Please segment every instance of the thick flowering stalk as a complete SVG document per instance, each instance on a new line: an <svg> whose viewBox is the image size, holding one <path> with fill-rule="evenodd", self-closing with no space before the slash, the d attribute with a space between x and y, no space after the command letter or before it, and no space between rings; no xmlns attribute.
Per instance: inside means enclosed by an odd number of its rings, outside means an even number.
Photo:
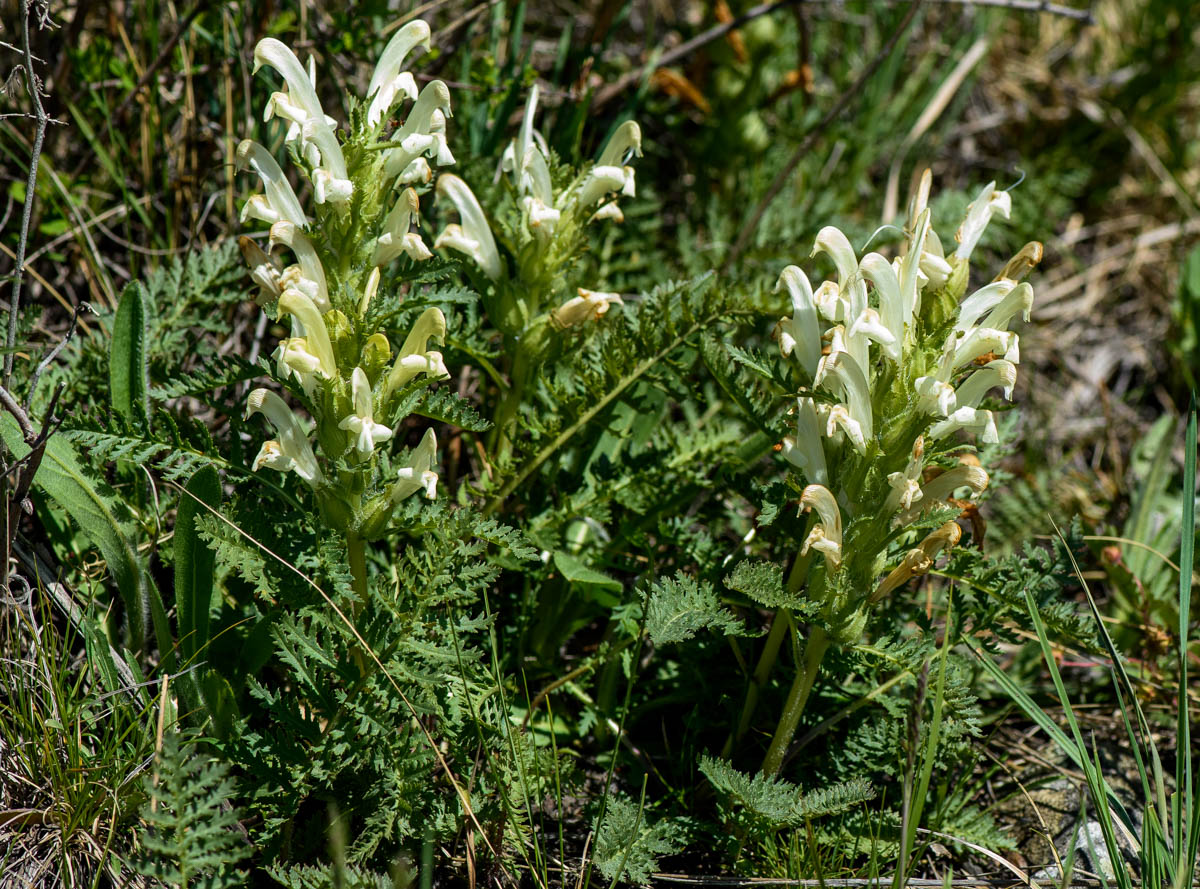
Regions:
<svg viewBox="0 0 1200 889"><path fill-rule="evenodd" d="M763 767L769 774L778 771L828 645L854 643L864 630L869 605L900 591L908 581L929 572L939 554L961 543L961 528L951 520L964 501L985 491L989 476L974 458L960 458L964 432L982 445L999 440L992 400L1012 399L1019 363L1019 336L1008 327L1019 316L1027 321L1033 304L1033 287L1020 281L1041 257L1041 244L1029 244L992 279L968 295L971 257L990 220L1009 216L1012 198L989 183L977 194L956 234L957 247L948 253L935 230L928 205L931 179L927 170L911 201L903 245L894 259L875 252L859 257L846 235L831 226L819 230L812 253L829 257L837 276L815 287L798 266L785 267L776 286L790 297L791 313L776 325L781 353L796 367L800 387L795 407L796 433L785 437L778 450L797 474L801 509L814 511L788 585L794 593L804 590L820 609L805 646L805 656ZM943 520L931 533L930 518Z"/></svg>
<svg viewBox="0 0 1200 889"><path fill-rule="evenodd" d="M432 255L418 231L420 195L406 183L428 183L434 166L454 163L445 139L446 120L452 113L446 84L434 80L418 93L414 76L403 68L407 59L430 44L429 25L417 20L400 28L387 45L369 85L355 131L342 132L320 103L314 66L305 69L290 48L276 38L263 39L254 50L255 70L270 68L285 84L268 102L265 119L280 118L288 124L285 139L295 148L299 177L309 182L314 205L307 211L277 159L258 142L246 139L237 147L237 166L256 174L264 191L247 199L241 215L270 225L266 249L247 237L239 241L258 292L256 302L290 330L273 351L278 381L300 386L312 416L308 424L278 395L262 387L251 392L246 416L263 415L276 434L262 445L252 468L294 473L311 489L324 521L347 537L350 565L359 593L366 592L364 545L386 534L395 506L417 492L437 496L437 444L433 429L425 429L414 448L404 451L407 395L424 380L449 376L442 354L430 347L445 340L447 322L439 309L429 307L405 332L398 352L372 312L374 303ZM381 130L394 114L404 121L381 146Z"/></svg>

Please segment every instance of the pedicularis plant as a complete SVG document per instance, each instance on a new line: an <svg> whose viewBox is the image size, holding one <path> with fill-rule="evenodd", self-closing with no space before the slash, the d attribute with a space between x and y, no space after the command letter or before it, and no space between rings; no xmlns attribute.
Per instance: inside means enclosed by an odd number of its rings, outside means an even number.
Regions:
<svg viewBox="0 0 1200 889"><path fill-rule="evenodd" d="M829 645L854 643L861 637L869 609L915 577L929 572L937 555L959 543L962 531L955 519L987 485L990 476L974 454L953 455L961 449L956 434L966 429L984 443L998 442L994 412L979 406L994 389L1011 399L1019 360L1018 336L1007 328L1017 314L1028 320L1033 301L1032 286L1020 281L1041 258L1041 244L1030 242L989 283L968 295L971 254L993 215L1009 217L1011 198L989 182L972 202L956 235L956 249L947 253L933 227L928 202L932 175L926 170L910 203L902 254L892 261L873 251L859 258L843 232L830 226L819 231L812 254L827 253L838 275L815 289L797 266L785 267L777 285L790 295L794 313L778 323L781 353L794 361L804 385L795 403L796 434L783 440L780 451L795 469L802 488L800 507L813 515L786 584L790 593L802 591L809 605L813 628L804 644L804 662L791 687L762 768L768 775L778 773ZM793 621L786 615L775 620L763 654L767 671ZM899 564L888 566L886 555L900 546Z"/></svg>
<svg viewBox="0 0 1200 889"><path fill-rule="evenodd" d="M389 283L398 291L433 254L413 226L419 217L420 199L439 169L456 163L444 135L452 103L446 83L435 79L418 91L414 77L402 67L414 50L430 48L430 27L419 19L400 28L386 46L368 86L366 103L351 107L350 125L343 135L322 108L315 90L315 68L305 69L288 46L273 38L262 39L254 51L255 70L267 66L283 77L285 89L272 94L264 116L287 121L286 141L295 163L311 184L315 204L309 217L274 157L260 144L246 139L237 148L237 163L261 177L264 192L246 201L241 216L270 224L267 250L247 237L239 242L259 291L258 304L292 327L274 352L279 377L296 382L313 419L315 452L305 425L280 396L263 387L250 393L246 415L263 414L278 435L263 444L253 466L295 472L312 490L323 522L345 536L356 587L366 594L365 544L383 537L396 506L419 491L432 500L437 493L436 436L430 428L407 457L393 462L381 449L416 407L419 393L433 381L450 377L441 353L431 346L446 339L446 318L439 308L426 308L395 353L375 309L384 269L397 261L405 264ZM562 331L600 317L620 295L579 288L576 296L554 303L565 287L562 269L582 249L582 229L589 221L622 218L613 194L634 194L634 171L623 160L641 150L638 124L627 121L615 134L597 163L555 191L544 141L533 127L538 90L533 88L518 138L504 151L501 170L510 177L523 209L522 224L508 234L516 274L506 269L484 211L464 180L439 171L435 192L458 212L462 223L448 225L433 244L468 256L481 274L482 303L504 337L505 368L513 377L497 416L501 459L507 454L517 405L533 371L562 348ZM411 100L403 125L391 127L392 113ZM289 250L296 262L285 267L276 251Z"/></svg>
<svg viewBox="0 0 1200 889"><path fill-rule="evenodd" d="M282 334L268 363L188 361L185 330L230 301L229 252L212 251L127 292L116 320L124 361L139 420L71 430L93 458L139 462L178 480L219 518L181 498L176 530L176 641L152 578L130 551L129 575L143 571L164 666L174 643L197 674L179 683L187 721L239 768L239 799L269 872L287 885L344 885L434 845L549 872L537 825L569 816L568 800L597 798L594 849L607 878L651 873L654 855L676 847L666 804L641 807L609 792L646 764L675 800L703 809L710 796L674 791L696 778L693 752L726 741L720 759L701 759L700 772L750 816L712 831L741 847L870 800L869 775L896 774L896 743L869 762L840 750L808 794L779 780L817 683L856 656L861 675L890 673L873 693L837 703L892 740L906 692L934 656L931 610L914 618L903 588L947 556L974 610L974 623L947 621L945 654L975 627L993 637L1024 613L1023 588L1056 569L1032 561L992 566L960 537L990 474L980 460L998 439L995 409L1013 394L1020 352L1010 322L1031 312L1033 289L1021 280L1042 257L1031 242L989 282L972 284L971 256L991 219L1010 215L1010 195L987 184L970 205L951 249L942 245L931 217L929 172L918 182L894 259L856 251L838 228L820 229L813 252L831 259L837 276L814 287L798 266L784 268L768 316L791 300L770 356L731 343L734 319L764 320L745 285L712 277L666 282L639 297L611 292L589 256L596 229L622 223L643 138L636 122L617 123L593 164L561 161L537 129L538 88L531 89L515 135L496 157L454 158L451 90L436 78L419 88L406 63L432 41L428 25L412 20L390 37L361 101L350 97L344 123L324 112L316 72L276 38L259 42L253 60L277 85L264 115L281 126L289 173L262 143L242 141L235 160L262 183L241 214L260 234L239 240L262 309ZM226 454L167 405L170 396L223 391L263 374L273 380L230 407ZM975 728L970 680L956 666L956 698L947 708L960 740ZM750 635L769 620L753 665L739 643L700 634ZM644 728L639 717L661 706L688 717ZM190 308L154 315L174 289L188 294ZM171 367L165 386L148 388L151 360ZM453 221L434 233L419 226L434 209ZM1045 607L1059 590L1048 581L1037 600ZM515 90L492 127L506 128ZM252 440L253 461L242 457L239 434ZM759 777L733 767L761 759ZM860 707L886 697L884 715ZM735 596L717 595L722 576Z"/></svg>

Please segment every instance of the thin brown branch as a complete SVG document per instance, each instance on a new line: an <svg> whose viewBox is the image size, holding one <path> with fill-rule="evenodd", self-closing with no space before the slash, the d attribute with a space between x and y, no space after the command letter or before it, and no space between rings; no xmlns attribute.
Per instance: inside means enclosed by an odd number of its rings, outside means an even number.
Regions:
<svg viewBox="0 0 1200 889"><path fill-rule="evenodd" d="M743 226L733 247L725 259L722 268L727 269L741 256L771 203L777 197L800 163L829 125L839 118L895 48L900 38L909 28L924 0L912 0L904 18L878 53L817 124L809 131L785 166L776 175L751 216Z"/></svg>
<svg viewBox="0 0 1200 889"><path fill-rule="evenodd" d="M0 385L7 389L12 373L20 309L21 290L24 278L25 257L36 192L39 161L49 120L41 101L41 86L34 71L34 62L30 47L29 20L31 13L30 0L22 0L21 6L22 22L22 46L24 57L24 69L29 95L37 121L25 191L21 224L16 251L15 264L5 343L7 349L4 359L2 379Z"/></svg>

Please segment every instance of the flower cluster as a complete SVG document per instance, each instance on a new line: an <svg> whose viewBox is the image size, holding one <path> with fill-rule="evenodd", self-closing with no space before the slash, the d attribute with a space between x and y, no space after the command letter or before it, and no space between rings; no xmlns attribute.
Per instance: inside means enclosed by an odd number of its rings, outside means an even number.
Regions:
<svg viewBox="0 0 1200 889"><path fill-rule="evenodd" d="M255 71L268 66L284 79L284 88L271 94L263 117L287 122L285 141L310 187L315 206L309 215L270 151L248 139L236 148L237 165L258 175L264 190L245 201L241 220L259 220L269 226L266 250L246 236L239 241L259 292L255 302L291 326L273 354L279 378L296 382L310 405L321 458L317 456L303 420L276 394L260 387L250 394L246 415L262 414L277 436L263 444L253 465L295 473L314 490L323 514L336 527L367 540L382 532L396 504L420 490L431 499L436 493L436 441L431 428L401 466L385 470L381 448L392 440L404 416L400 395L417 377L449 377L442 355L431 345L445 341L446 321L440 309L426 308L397 352L369 313L387 266L402 257L419 264L433 255L413 226L419 216L419 189L427 188L435 168L455 163L445 139L446 119L452 115L447 85L435 80L418 91L413 75L402 68L414 51L430 47L430 28L418 19L399 29L385 48L368 86L366 111L340 139L336 120L325 114L317 95L315 65L303 66L290 48L272 37L260 41L254 51ZM411 103L403 123L380 144L391 117L401 103Z"/></svg>
<svg viewBox="0 0 1200 889"><path fill-rule="evenodd" d="M946 465L955 433L969 431L985 444L998 441L994 412L980 405L996 390L1011 400L1019 360L1018 335L1007 328L1018 314L1028 320L1033 301L1033 288L1019 280L1041 259L1041 244L1029 243L992 282L966 296L970 257L992 216L1009 217L1010 195L989 182L972 202L956 235L957 247L948 254L933 227L928 202L931 177L927 170L910 204L903 254L891 260L874 251L858 258L844 233L830 226L819 231L812 254L827 253L838 275L814 288L799 267L787 266L777 284L791 297L792 314L778 322L779 346L809 382L795 405L796 435L785 438L779 450L804 478L801 507L816 512L801 550L823 555L827 584L832 589L849 561L859 589L877 572L878 558L897 530L938 509L954 508L956 491L982 492L989 477L972 455L960 457L957 465ZM954 521L941 524L919 542L877 588L873 601L891 592L910 577L928 572L938 552L959 542L960 529ZM931 449L941 458L930 463Z"/></svg>
<svg viewBox="0 0 1200 889"><path fill-rule="evenodd" d="M506 233L520 264L531 264L538 267L518 269L518 278L538 280L543 269L552 269L578 248L577 239L586 224L602 220L624 221L617 198L635 195L635 173L628 160L641 154L641 129L635 121L624 121L612 134L596 163L556 190L553 182L551 153L543 136L534 128L539 89L535 84L529 95L518 135L504 150L496 176L506 175L521 210L521 231ZM506 273L497 248L495 234L472 190L460 179L449 174L439 178L437 193L457 209L461 223L448 225L435 241L435 247L457 251L472 260L490 281L502 284ZM622 302L619 294L576 288L576 294L548 313L558 329L574 327L604 315L612 304ZM546 307L534 295L536 304L522 313L530 319ZM501 319L508 314L502 306L495 314Z"/></svg>

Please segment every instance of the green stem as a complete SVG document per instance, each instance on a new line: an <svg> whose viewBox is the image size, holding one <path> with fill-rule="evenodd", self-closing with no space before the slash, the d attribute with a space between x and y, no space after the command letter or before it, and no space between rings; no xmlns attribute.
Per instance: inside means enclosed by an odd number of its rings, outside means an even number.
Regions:
<svg viewBox="0 0 1200 889"><path fill-rule="evenodd" d="M830 639L822 627L813 627L805 649L804 669L798 673L790 691L786 704L761 770L768 775L778 774L802 715L825 653L829 647Z"/></svg>
<svg viewBox="0 0 1200 889"><path fill-rule="evenodd" d="M736 730L727 740L722 752L722 758L728 759L749 728L761 689L766 683L775 665L786 631L790 626L795 632L795 621L790 609L784 608L777 612L747 691L743 708ZM793 562L787 583L787 593L795 596L808 576L812 558L810 553L798 556ZM815 516L810 515L805 532L805 537L810 532L816 520Z"/></svg>
<svg viewBox="0 0 1200 889"><path fill-rule="evenodd" d="M351 532L346 538L349 566L357 601L353 608L353 616L356 622L367 602L367 575L366 570L365 541ZM356 643L351 650L352 657L359 671L359 675L364 677L368 675L367 662L363 651Z"/></svg>
<svg viewBox="0 0 1200 889"><path fill-rule="evenodd" d="M729 736L722 751L722 758L727 759L731 757L734 748L741 740L749 729L760 691L767 681L776 661L788 628L793 622L790 609L781 609L776 613L759 659L746 692L743 708L735 732Z"/></svg>
<svg viewBox="0 0 1200 889"><path fill-rule="evenodd" d="M354 534L348 534L346 540L347 545L349 566L353 580L353 588L359 600L355 613L360 612L362 607L366 602L368 586L367 581L365 547L365 541Z"/></svg>

